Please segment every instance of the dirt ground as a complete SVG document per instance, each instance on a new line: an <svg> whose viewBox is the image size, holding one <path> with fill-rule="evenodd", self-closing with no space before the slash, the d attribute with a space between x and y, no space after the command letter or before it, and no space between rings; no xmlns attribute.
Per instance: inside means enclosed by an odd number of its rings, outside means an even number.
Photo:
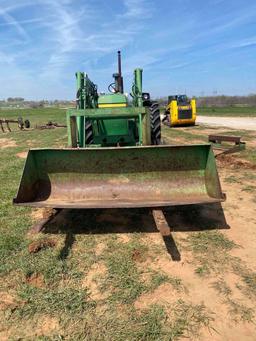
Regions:
<svg viewBox="0 0 256 341"><path fill-rule="evenodd" d="M148 209L136 210L62 210L38 235L29 230L27 234L29 258L32 265L26 266L25 284L33 288L33 296L20 301L15 298L14 282L9 279L11 286L1 283L8 288L0 291L0 311L17 312L15 323L0 325L0 340L22 339L27 340L39 339L55 340L54 335L69 340L79 328L80 311L76 321L68 324L69 337L65 338L65 329L60 317L64 308L55 303L60 315L55 313L55 306L50 310L42 297L35 307L31 304L38 291L47 289L47 294L54 293L49 302L53 301L55 289L72 288L86 290L96 305L93 317L95 321L87 321L86 329L93 329L88 339L100 340L97 335L97 328L102 329L101 320L106 322L109 304L111 313L116 312L114 321L124 318L122 328L130 326L132 320L126 320L129 309L134 309L131 314L138 319L148 310L158 305L164 308L166 315L159 320L165 325L172 325L172 338L163 332L158 338L150 332L147 337L141 338L137 336L124 339L139 340L167 340L256 341L256 185L255 164L244 158L242 153L231 154L216 158L222 190L226 195L226 201L220 204L173 207L158 211ZM190 143L202 142L199 135L206 136L212 133L224 133L226 128L207 125L176 129L175 141L186 144L188 137ZM24 338L19 338L24 311L29 315L31 305L35 312L40 305L44 308L34 317L33 324L28 318L24 324ZM243 136L250 151L255 147L256 131L251 130ZM42 209L34 209L30 215L34 222L42 220L50 212ZM60 250L57 257L63 266L75 266L59 276L56 266L56 250ZM108 335L107 340L119 340L117 333L121 332L114 327L112 337ZM23 158L25 153L15 153L16 158ZM105 323L106 333L111 329L111 324ZM48 270L48 264L52 258L52 270ZM142 320L140 327L151 323ZM168 130L168 137L172 138L172 130ZM39 258L35 272L31 271ZM236 129L241 129L240 122ZM80 304L80 297L75 306ZM143 283L141 291L138 286ZM125 257L130 257L127 263Z"/></svg>
<svg viewBox="0 0 256 341"><path fill-rule="evenodd" d="M229 127L235 129L252 130L256 130L256 118L250 117L222 117L206 116L202 116L198 115L197 118L197 123L200 124L205 124L214 126L218 126Z"/></svg>
<svg viewBox="0 0 256 341"><path fill-rule="evenodd" d="M14 147L16 146L16 142L15 141L11 139L5 138L0 137L0 149L5 149L7 148Z"/></svg>
<svg viewBox="0 0 256 341"><path fill-rule="evenodd" d="M182 288L175 290L172 283L163 283L153 291L143 294L135 301L134 306L138 311L146 309L155 304L159 304L168 309L178 301L182 301L199 306L202 303L213 316L212 328L206 327L201 329L200 336L194 337L179 338L179 340L246 341L254 341L256 337L255 319L246 317L247 311L255 311L255 293L245 293L242 278L233 266L233 261L239 263L243 267L250 269L251 273L256 274L256 218L255 214L256 202L256 192L250 186L256 185L256 181L252 181L246 176L255 174L250 168L244 168L239 163L239 168L222 160L217 162L222 188L228 199L220 205L206 206L200 207L200 225L197 219L191 221L189 209L181 210L173 208L164 211L165 220L161 221L161 216L156 227L148 213L142 213L139 221L132 210L123 211L111 210L103 210L97 214L95 220L90 220L90 226L96 224L97 228L93 233L97 234L104 225L111 226L110 233L114 233L123 243L129 243L135 230L140 226L143 236L143 242L150 248L165 245L165 252L154 258L145 257L135 250L133 256L145 279L147 275L145 269L160 271L168 276L179 278L182 282ZM209 229L219 231L237 246L228 253L220 250L223 254L214 253L214 259L210 260L210 271L206 275L200 276L197 272L197 267L206 260L197 258L197 256L183 245L183 241L190 237L192 231L205 231ZM95 262L83 280L82 287L89 287L92 297L97 300L108 298L108 293L100 293L95 277L104 276L106 272L106 266L99 262ZM70 213L66 210L56 217L57 222L68 222ZM97 255L104 251L104 243L99 243L96 250ZM256 286L256 278L254 274L253 281L252 286ZM227 180L234 177L238 178L236 182ZM216 263L220 269L214 269ZM207 262L210 255L206 253ZM222 288L216 287L219 282ZM160 226L160 232L155 228ZM228 287L228 294L224 289ZM84 228L80 226L80 232ZM170 230L169 234L166 223Z"/></svg>
<svg viewBox="0 0 256 341"><path fill-rule="evenodd" d="M231 250L228 256L224 261L228 263L237 260L255 274L256 268L256 218L255 214L256 204L256 186L254 166L242 159L236 154L223 157L217 160L218 170L223 191L227 196L227 200L223 204L210 207L206 206L200 208L200 225L193 225L189 226L190 220L182 215L176 213L175 208L165 212L165 216L156 217L157 225L160 229L160 233L155 229L154 233L143 232L143 240L149 246L166 244L166 253L154 259L145 259L141 261L137 253L134 257L139 259L138 266L142 269L149 267L154 270L160 271L169 276L176 276L183 282L184 290L173 290L172 284L165 282L152 292L143 294L133 303L137 310L149 308L152 304L161 304L167 308L178 300L188 301L197 305L203 303L213 314L214 321L212 329L206 328L202 330L200 340L225 341L248 340L254 341L256 337L255 320L246 319L243 315L247 309L251 312L255 307L255 298L242 292L243 282L240 276L226 264L220 264L221 270L211 271L205 276L198 276L195 269L198 262L192 251L182 247L182 240L190 237L190 233L194 230L198 231L212 229L220 230L227 238L235 243L238 247ZM131 238L131 233L126 233L135 222L132 210L122 215L112 211L103 211L96 218L97 223L106 224L119 227L117 233L121 228L122 232L118 237L126 244ZM93 266L82 284L90 287L94 298L100 296L96 285L92 278L106 272L106 267L99 263ZM151 223L147 216L142 217L144 228L151 230ZM200 127L202 133L207 134L212 133L213 127L209 126ZM222 262L217 254L213 261L217 264ZM221 133L226 129L220 128L214 128L215 133ZM219 280L222 285L222 289L216 290L216 284ZM189 133L198 132L196 127L190 127ZM250 146L254 146L255 140L248 141ZM224 287L229 288L229 294L224 293ZM252 285L256 286L256 277L254 276ZM179 128L186 132L188 128ZM204 224L211 225L204 228ZM100 248L104 248L101 243ZM62 219L61 215L58 219Z"/></svg>

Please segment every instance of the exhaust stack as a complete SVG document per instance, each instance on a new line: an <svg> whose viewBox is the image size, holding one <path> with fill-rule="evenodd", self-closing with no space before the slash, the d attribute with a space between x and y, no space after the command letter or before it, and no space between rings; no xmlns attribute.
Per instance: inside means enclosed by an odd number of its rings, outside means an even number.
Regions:
<svg viewBox="0 0 256 341"><path fill-rule="evenodd" d="M118 51L118 72L113 74L113 75L115 82L115 86L116 92L123 93L123 80L121 66L121 53L122 52Z"/></svg>

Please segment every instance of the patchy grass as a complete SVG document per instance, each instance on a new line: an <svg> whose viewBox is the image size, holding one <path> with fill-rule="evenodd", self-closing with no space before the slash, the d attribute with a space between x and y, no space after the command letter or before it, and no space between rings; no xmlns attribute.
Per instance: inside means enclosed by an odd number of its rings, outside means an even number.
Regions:
<svg viewBox="0 0 256 341"><path fill-rule="evenodd" d="M247 147L247 148L239 153L239 155L240 157L245 159L249 161L254 165L256 165L256 157L255 148L251 148ZM255 137L254 138L255 140Z"/></svg>
<svg viewBox="0 0 256 341"><path fill-rule="evenodd" d="M234 321L237 322L241 321L244 322L250 322L250 323L254 322L254 311L252 308L248 307L241 303L239 303L231 299L228 299L227 302L229 306L229 313Z"/></svg>
<svg viewBox="0 0 256 341"><path fill-rule="evenodd" d="M200 334L200 330L202 327L209 328L211 327L211 323L214 319L212 312L209 311L204 304L195 305L187 303L182 300L178 300L174 307L172 311L174 323L173 321L172 325L172 330L170 334L170 339L173 340L179 339L180 337L184 336L188 338L198 338Z"/></svg>
<svg viewBox="0 0 256 341"><path fill-rule="evenodd" d="M232 319L236 322L242 321L243 322L249 322L254 323L254 309L248 306L236 299L232 298L232 291L231 289L223 278L220 278L212 284L212 286L218 293L220 295L224 297L224 302L227 306L228 307L228 311ZM237 286L238 289L243 290L238 284ZM245 296L247 296L246 293L245 291Z"/></svg>
<svg viewBox="0 0 256 341"><path fill-rule="evenodd" d="M243 264L241 264L238 260L233 266L233 272L240 276L242 281L243 285L239 285L239 289L242 291L245 296L250 298L251 300L255 300L256 296L256 273L252 271L247 267Z"/></svg>
<svg viewBox="0 0 256 341"><path fill-rule="evenodd" d="M175 290L179 291L184 289L182 282L183 281L179 278L174 276L175 277L170 277L169 275L158 272L153 272L151 276L150 292L151 291L153 291L162 284L165 283L170 283Z"/></svg>
<svg viewBox="0 0 256 341"><path fill-rule="evenodd" d="M180 144L182 143L181 139L182 140L186 143L198 143L199 140L201 143L209 141L208 140L208 136L204 134L199 131L200 134L192 133L188 130L183 130L183 129L179 127L175 127L171 128L164 125L162 125L162 134L165 142L168 144L168 143L173 144Z"/></svg>
<svg viewBox="0 0 256 341"><path fill-rule="evenodd" d="M208 131L210 127L202 125L198 126L190 127L178 127L170 128L164 125L162 127L162 133L163 139L166 144L189 144L208 143L208 137L209 133ZM256 165L256 155L254 146L250 145L250 143L254 142L256 137L255 131L229 129L224 131L221 131L220 135L235 135L242 136L242 141L248 142L245 150L240 151L232 155L236 158L243 159L248 161L252 163L252 165ZM212 134L218 134L218 127L212 130ZM230 143L223 143L223 146L230 146ZM207 133L204 131L207 130Z"/></svg>
<svg viewBox="0 0 256 341"><path fill-rule="evenodd" d="M11 138L16 142L16 146L0 150L0 167L2 179L0 202L0 231L1 235L0 244L0 280L1 292L11 294L18 303L0 312L0 329L10 333L9 340L109 340L113 341L128 340L178 340L183 338L198 339L202 329L211 329L215 316L207 306L207 302L200 304L191 303L187 295L189 289L180 278L150 265L163 257L170 258L163 243L153 242L145 234L133 232L135 226L145 225L146 229L151 223L147 213L143 212L135 213L126 221L132 231L127 238L116 234L115 229L123 232L122 215L114 223L109 219L98 221L95 211L70 210L65 218L56 223L49 224L45 233L34 235L27 233L33 222L30 208L14 207L12 201L17 189L25 160L16 156L17 153L24 152L30 147L66 146L66 130L62 129L48 130L15 131L3 134L3 138ZM184 241L177 235L177 246L181 253L181 260L188 249L192 254L191 261L203 281L205 274L214 274L230 268L241 277L241 293L255 298L255 275L240 262L234 260L228 252L237 246L218 231L205 231L199 232L188 232ZM50 120L65 123L65 111L55 109L29 110L1 112L1 116L18 117L22 111L22 116L31 120L32 124L43 124ZM151 294L165 283L169 284L175 299L163 306L156 304L140 310L135 309L135 302L145 294ZM193 230L200 229L213 228L213 220L200 215L200 210L195 207L191 207L187 210L175 208L176 219L186 221ZM170 129L166 127L164 130L173 142L180 137L185 141L207 141L201 130L195 135L188 130ZM55 246L40 250L36 253L29 253L28 247L30 243L48 237L56 242ZM99 298L92 296L88 276L98 264L105 270L98 274L94 284L103 295ZM237 305L232 305L233 314L243 320L250 320L250 314ZM46 317L56 322L56 327L45 331L39 325ZM253 173L248 171L248 176L255 177Z"/></svg>
<svg viewBox="0 0 256 341"><path fill-rule="evenodd" d="M244 187L243 186L242 191L243 191L252 193L256 191L256 186L252 185L248 185Z"/></svg>
<svg viewBox="0 0 256 341"><path fill-rule="evenodd" d="M240 277L245 286L237 285L237 287L246 298L248 297L253 300L255 299L256 279L255 273L248 269L244 263L239 258L231 256L229 253L232 249L238 247L234 242L230 240L221 233L216 231L212 231L206 233L204 232L197 233L187 238L188 247L194 254L196 265L195 273L201 277L212 275L220 274L221 276L218 280L213 282L212 286L218 293L220 295L224 297L224 302L228 307L230 315L234 321L254 322L254 309L232 298L232 291L224 279L225 274L228 272L232 272Z"/></svg>
<svg viewBox="0 0 256 341"><path fill-rule="evenodd" d="M187 239L190 244L191 248L194 253L207 253L207 254L212 251L218 252L222 251L225 252L230 250L237 246L234 242L225 237L224 234L218 231L203 231L205 232L200 232L191 234Z"/></svg>
<svg viewBox="0 0 256 341"><path fill-rule="evenodd" d="M212 286L219 294L224 296L227 297L231 295L232 293L232 291L223 278L218 279L220 280L215 281L212 285Z"/></svg>
<svg viewBox="0 0 256 341"><path fill-rule="evenodd" d="M152 257L152 253L150 254L147 246L134 237L131 241L124 243L112 240L106 245L108 245L101 257L107 266L108 272L106 277L102 279L101 290L102 292L109 291L109 301L116 304L122 303L123 304L129 304L134 302L142 293L151 292L164 283L170 283L174 289L179 290L183 288L181 280L176 277L172 277L161 272L154 271L150 269L146 271L149 276L148 281L142 279L144 274L143 267L137 265L143 262L148 257Z"/></svg>
<svg viewBox="0 0 256 341"><path fill-rule="evenodd" d="M231 266L230 261L230 257L228 252L234 248L238 247L234 242L230 240L226 237L221 232L217 231L205 231L203 232L192 233L186 238L185 242L186 248L192 252L196 260L196 264L195 273L201 276L208 275L213 272L217 272L217 273L225 271L226 268Z"/></svg>
<svg viewBox="0 0 256 341"><path fill-rule="evenodd" d="M255 296L254 297L255 299L256 295L256 273L250 272L246 271L248 272L243 273L242 277L244 284L245 282L246 288L246 293L251 297Z"/></svg>
<svg viewBox="0 0 256 341"><path fill-rule="evenodd" d="M225 182L230 184L235 183L241 183L240 179L235 175L231 175L227 177L224 179Z"/></svg>

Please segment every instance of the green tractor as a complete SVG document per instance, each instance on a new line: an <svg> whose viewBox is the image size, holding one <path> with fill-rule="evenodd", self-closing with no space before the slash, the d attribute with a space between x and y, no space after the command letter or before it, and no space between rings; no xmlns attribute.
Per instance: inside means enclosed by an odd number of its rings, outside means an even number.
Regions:
<svg viewBox="0 0 256 341"><path fill-rule="evenodd" d="M128 99L123 90L123 79L121 69L121 58L120 51L118 51L118 73L113 73L114 82L109 85L108 89L110 93L106 94L98 95L97 90L97 86L90 80L86 74L79 72L76 74L77 84L77 110L68 110L67 117L67 121L69 141L69 146L82 148L91 147L131 146L150 145L157 145L161 143L161 125L159 108L157 103L151 102L149 93L142 93L142 69L136 69L134 72L134 82L131 93L132 101L132 106L129 106ZM72 122L71 117L73 117L75 126L72 131ZM94 109L90 111L86 109ZM86 110L86 117L84 114Z"/></svg>
<svg viewBox="0 0 256 341"><path fill-rule="evenodd" d="M90 80L86 74L80 72L76 73L77 87L77 108L67 110L68 148L60 149L49 148L43 149L31 149L28 154L17 195L14 199L14 204L36 207L69 208L100 208L157 207L205 203L213 203L223 201L225 197L221 190L214 155L210 144L194 145L161 145L161 128L158 104L150 100L150 94L142 91L142 69L134 69L134 81L131 91L131 104L123 90L123 80L121 70L121 57L118 51L118 72L113 75L115 81L109 85L109 94L98 95L97 86Z"/></svg>

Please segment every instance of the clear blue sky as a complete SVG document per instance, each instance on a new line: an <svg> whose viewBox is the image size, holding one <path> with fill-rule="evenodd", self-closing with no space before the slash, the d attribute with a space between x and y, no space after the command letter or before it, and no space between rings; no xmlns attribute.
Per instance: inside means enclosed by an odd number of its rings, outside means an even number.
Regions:
<svg viewBox="0 0 256 341"><path fill-rule="evenodd" d="M20 96L30 99L73 99L75 92L75 72L79 70L87 72L92 80L97 83L101 91L106 91L108 84L112 81L111 76L116 68L116 51L121 48L123 56L123 67L126 92L130 91L133 69L138 66L144 68L144 90L158 96L185 92L189 95L226 94L243 94L256 93L256 0L250 0L138 0L0 0L0 99L10 96Z"/></svg>

